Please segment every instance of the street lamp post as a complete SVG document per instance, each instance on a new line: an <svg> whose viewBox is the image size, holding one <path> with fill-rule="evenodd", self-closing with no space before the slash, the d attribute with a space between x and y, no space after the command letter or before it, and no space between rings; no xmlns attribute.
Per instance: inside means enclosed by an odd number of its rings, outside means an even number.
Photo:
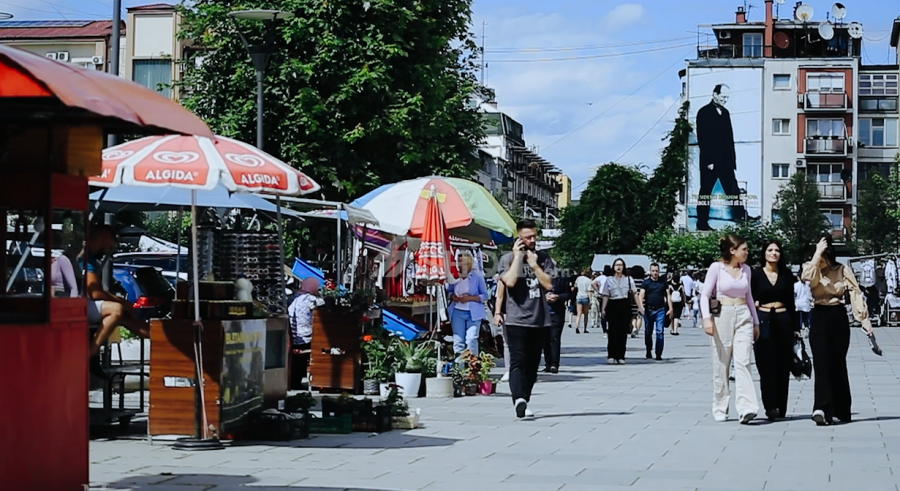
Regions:
<svg viewBox="0 0 900 491"><path fill-rule="evenodd" d="M294 13L277 10L242 10L228 13L231 18L259 22L264 22L265 31L260 44L252 44L244 33L238 28L238 33L250 57L256 72L257 86L257 138L256 145L260 150L264 150L264 87L265 73L271 56L275 48L275 38L279 21L294 18ZM276 196L277 216L277 231L282 245L279 249L281 267L284 268L285 258L280 197ZM282 307L287 313L286 296L286 285L283 271L279 273L280 292L282 299Z"/></svg>

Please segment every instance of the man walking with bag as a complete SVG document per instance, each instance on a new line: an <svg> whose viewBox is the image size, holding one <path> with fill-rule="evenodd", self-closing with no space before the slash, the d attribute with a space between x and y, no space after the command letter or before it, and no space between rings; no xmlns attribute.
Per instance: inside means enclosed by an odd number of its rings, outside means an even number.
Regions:
<svg viewBox="0 0 900 491"><path fill-rule="evenodd" d="M664 345L665 318L673 316L673 305L667 282L659 276L659 264L653 263L650 267L650 276L642 284L639 291L639 302L643 302L645 309L645 333L646 359L652 359L654 332L656 339L656 347L655 352L656 360L661 361Z"/></svg>

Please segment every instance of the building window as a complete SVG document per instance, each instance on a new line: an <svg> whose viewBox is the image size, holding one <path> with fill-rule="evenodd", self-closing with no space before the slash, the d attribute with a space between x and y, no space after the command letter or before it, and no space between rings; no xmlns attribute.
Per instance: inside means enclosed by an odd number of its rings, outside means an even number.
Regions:
<svg viewBox="0 0 900 491"><path fill-rule="evenodd" d="M807 92L825 92L844 93L844 74L832 73L812 73L807 75Z"/></svg>
<svg viewBox="0 0 900 491"><path fill-rule="evenodd" d="M843 169L843 165L836 163L831 163L827 164L809 164L806 171L807 175L807 180L811 182L824 183L838 183L842 182L841 177L841 172Z"/></svg>
<svg viewBox="0 0 900 491"><path fill-rule="evenodd" d="M873 95L898 95L898 74L860 74L859 79L859 83L858 94L862 96Z"/></svg>
<svg viewBox="0 0 900 491"><path fill-rule="evenodd" d="M898 118L860 118L859 123L859 143L864 146L873 147L881 147L894 148L898 146Z"/></svg>
<svg viewBox="0 0 900 491"><path fill-rule="evenodd" d="M171 89L167 86L172 84L172 64L171 60L133 60L133 80L137 83L158 92L165 97L171 97Z"/></svg>
<svg viewBox="0 0 900 491"><path fill-rule="evenodd" d="M823 209L822 211L824 216L825 222L830 226L832 235L835 240L843 240L844 218L843 209Z"/></svg>
<svg viewBox="0 0 900 491"><path fill-rule="evenodd" d="M844 125L844 121L840 119L812 119L807 121L807 130L806 134L807 138L820 137L836 137L841 138L845 137Z"/></svg>
<svg viewBox="0 0 900 491"><path fill-rule="evenodd" d="M791 75L787 74L775 74L773 77L773 90L789 90L791 87Z"/></svg>
<svg viewBox="0 0 900 491"><path fill-rule="evenodd" d="M773 119L773 135L790 135L790 119Z"/></svg>
<svg viewBox="0 0 900 491"><path fill-rule="evenodd" d="M482 113L482 118L484 125L486 135L500 136L503 135L501 113Z"/></svg>
<svg viewBox="0 0 900 491"><path fill-rule="evenodd" d="M897 169L897 164L881 162L860 162L858 166L859 168L859 182L863 182L876 175L880 175L883 179L888 179L892 170Z"/></svg>
<svg viewBox="0 0 900 491"><path fill-rule="evenodd" d="M763 54L763 35L758 33L743 34L743 57L752 58L760 58Z"/></svg>
<svg viewBox="0 0 900 491"><path fill-rule="evenodd" d="M772 164L772 179L785 179L789 178L789 168L790 168L789 164L779 164L775 163L777 164Z"/></svg>
<svg viewBox="0 0 900 491"><path fill-rule="evenodd" d="M898 108L898 97L875 97L873 98L861 98L859 102L861 111L880 112L897 112Z"/></svg>

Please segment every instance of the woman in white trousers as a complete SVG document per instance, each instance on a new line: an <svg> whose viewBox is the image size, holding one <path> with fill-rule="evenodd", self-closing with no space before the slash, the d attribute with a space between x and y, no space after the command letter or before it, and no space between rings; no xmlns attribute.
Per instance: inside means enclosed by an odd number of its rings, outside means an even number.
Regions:
<svg viewBox="0 0 900 491"><path fill-rule="evenodd" d="M750 369L753 344L759 334L759 323L750 287L751 271L745 263L748 256L748 247L745 240L732 234L719 240L722 260L712 264L709 268L701 295L701 307L704 331L712 337L713 357L713 377L714 393L712 413L716 421L726 421L730 401L729 369L732 358L734 362L736 393L735 403L741 424L747 424L755 418L759 410L759 404Z"/></svg>

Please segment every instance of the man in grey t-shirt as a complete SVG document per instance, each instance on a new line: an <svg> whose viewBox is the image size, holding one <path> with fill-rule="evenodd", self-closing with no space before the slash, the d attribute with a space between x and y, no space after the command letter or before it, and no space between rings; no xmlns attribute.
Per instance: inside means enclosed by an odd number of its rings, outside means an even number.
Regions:
<svg viewBox="0 0 900 491"><path fill-rule="evenodd" d="M535 220L523 219L517 223L518 237L513 247L513 252L505 254L499 261L498 271L506 288L505 300L507 340L510 355L509 366L509 382L517 417L533 417L533 412L527 407L537 376L542 350L551 322L551 309L546 299L546 293L552 289L552 282L557 273L555 262L547 253L535 251L537 233Z"/></svg>

